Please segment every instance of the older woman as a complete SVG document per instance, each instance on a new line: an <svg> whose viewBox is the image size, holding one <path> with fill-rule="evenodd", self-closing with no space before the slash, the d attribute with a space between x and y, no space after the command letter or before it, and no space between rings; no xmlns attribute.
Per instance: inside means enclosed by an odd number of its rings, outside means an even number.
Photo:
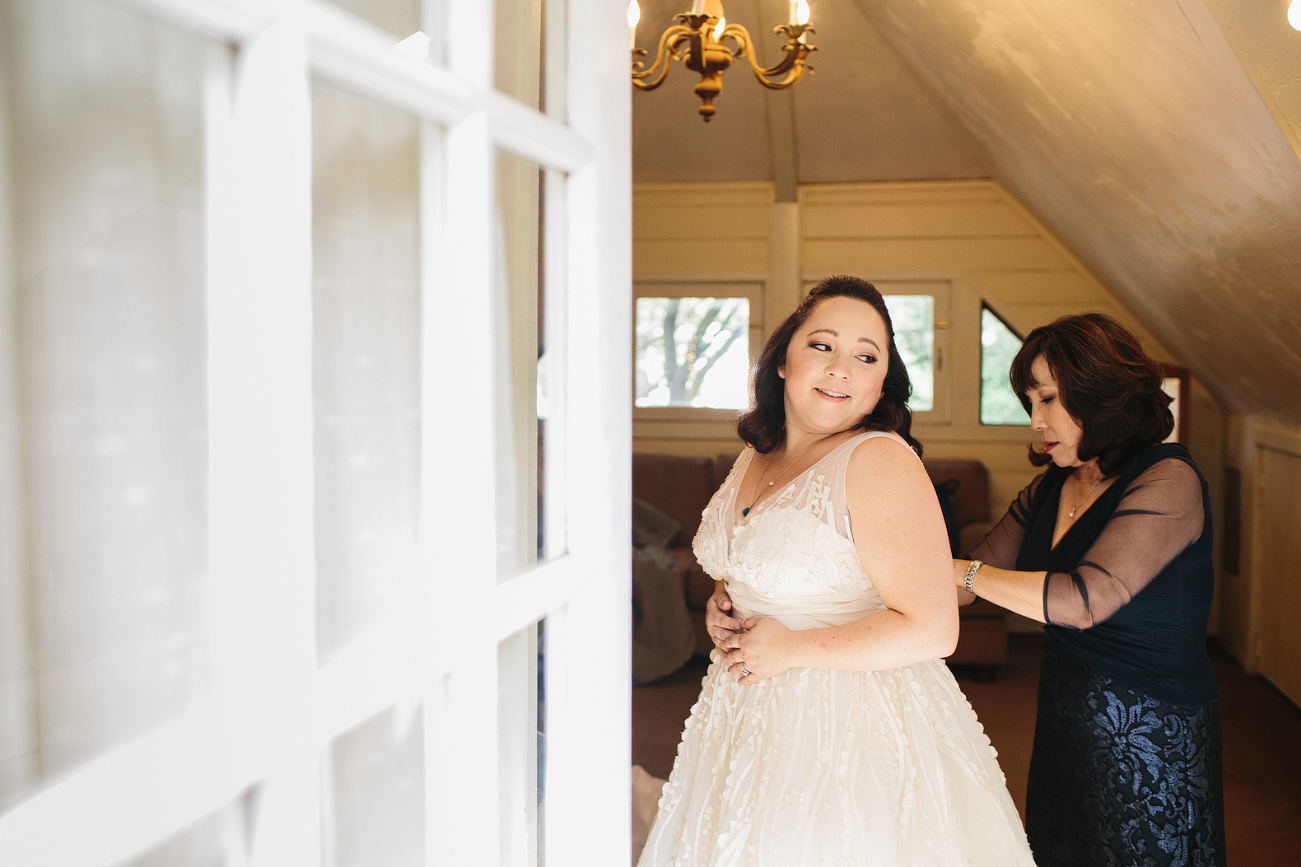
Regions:
<svg viewBox="0 0 1301 867"><path fill-rule="evenodd" d="M969 561L955 561L955 577L964 603L979 596L1045 624L1046 638L1027 797L1027 832L1038 865L1223 865L1225 861L1218 693L1204 643L1213 583L1211 515L1206 483L1184 446L1162 443L1174 426L1158 368L1124 327L1102 314L1065 317L1031 332L1013 362L1010 376L1044 448L1031 450L1031 463L1048 468L1025 488Z"/></svg>

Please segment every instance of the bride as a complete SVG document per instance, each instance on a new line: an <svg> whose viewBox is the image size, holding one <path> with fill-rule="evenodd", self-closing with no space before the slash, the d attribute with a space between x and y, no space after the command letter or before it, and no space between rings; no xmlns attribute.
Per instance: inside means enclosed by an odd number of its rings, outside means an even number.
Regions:
<svg viewBox="0 0 1301 867"><path fill-rule="evenodd" d="M718 585L707 618L716 647L639 864L650 865L917 865L1033 865L1026 839L990 742L941 658L957 643L958 618L951 560L942 515L910 431L909 378L895 347L889 315L879 291L865 281L840 275L821 282L769 340L754 377L754 404L737 426L748 447L704 512L693 550Z"/></svg>

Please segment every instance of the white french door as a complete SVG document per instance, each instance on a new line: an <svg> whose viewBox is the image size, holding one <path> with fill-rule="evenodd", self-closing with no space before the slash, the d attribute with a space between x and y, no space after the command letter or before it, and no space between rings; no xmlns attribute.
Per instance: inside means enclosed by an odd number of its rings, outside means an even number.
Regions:
<svg viewBox="0 0 1301 867"><path fill-rule="evenodd" d="M176 395L191 395L185 425L168 420L185 400L120 392L118 403L79 404L75 391L42 399L37 340L18 341L8 366L32 418L15 437L26 475L1 468L32 540L22 580L0 576L0 590L32 606L34 617L13 643L23 694L23 781L0 793L0 865L230 865L231 866L623 863L629 850L628 323L630 314L630 136L622 10L599 0L60 0L63 16L84 8L104 18L45 20L49 6L0 0L21 35L37 43L62 27L85 27L76 70L53 73L28 102L0 103L0 137L21 121L8 171L0 169L0 231L49 197L70 213L86 204L57 179L69 173L63 155L42 156L39 96L75 92L80 104L133 75L93 128L107 133L73 142L79 166L98 163L97 148L135 155L99 173L104 201L124 201L113 230L0 238L0 267L24 309L61 311L58 279L26 263L170 250L178 264L145 263L158 292L152 296L105 277L104 296L143 305L142 317L165 332L177 321L195 325L137 366L191 371L176 378ZM158 599L173 599L181 578L156 556L127 572L156 571L128 605L102 555L67 567L80 598L99 607L59 609L53 589L62 568L42 547L42 526L114 535L123 503L143 509L141 537L192 536L184 614L158 615L158 653L131 664L116 648L154 627ZM67 453L97 467L156 427L178 431L179 466L159 483L193 509L158 508L142 484L85 511L85 485L63 471ZM38 445L39 419L86 418L133 434L75 433L65 453ZM62 637L86 624L123 637L69 668ZM150 234L135 230L141 210L112 185L141 185L160 214ZM38 50L16 56L9 74L49 72ZM23 312L17 328L63 334L56 319ZM161 119L136 140L124 113L140 110ZM139 548L120 535L100 547L133 562ZM93 356L97 340L133 340L91 327L81 336ZM194 304L178 313L157 310L187 296L178 287L192 284ZM31 563L54 562L44 586Z"/></svg>

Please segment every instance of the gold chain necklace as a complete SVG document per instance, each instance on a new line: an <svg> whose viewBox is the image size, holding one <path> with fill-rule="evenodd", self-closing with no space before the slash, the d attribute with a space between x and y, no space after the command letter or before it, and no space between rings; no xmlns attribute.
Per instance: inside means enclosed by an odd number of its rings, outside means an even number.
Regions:
<svg viewBox="0 0 1301 867"><path fill-rule="evenodd" d="M1077 511L1080 507L1088 498L1104 478L1100 475L1099 477L1088 490L1082 498L1076 500L1075 505L1068 513L1069 519L1074 519ZM1078 479L1072 474L1073 486L1078 492Z"/></svg>
<svg viewBox="0 0 1301 867"><path fill-rule="evenodd" d="M761 474L756 487L755 495L750 505L742 509L741 515L746 518L765 491L763 482L767 474L766 468ZM796 459L784 465L782 471L783 472L790 467L795 465L801 460L820 442L824 442L826 437L812 443L803 450ZM769 488L773 487L782 474L778 472L768 484Z"/></svg>

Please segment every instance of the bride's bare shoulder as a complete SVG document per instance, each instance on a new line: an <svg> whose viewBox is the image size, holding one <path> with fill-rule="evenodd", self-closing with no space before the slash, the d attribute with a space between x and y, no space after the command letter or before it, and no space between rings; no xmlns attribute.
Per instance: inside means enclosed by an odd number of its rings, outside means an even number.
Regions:
<svg viewBox="0 0 1301 867"><path fill-rule="evenodd" d="M847 482L852 490L862 483L870 484L877 481L887 479L896 484L924 483L929 487L929 479L919 458L909 445L894 433L880 436L865 437L855 446L847 467Z"/></svg>

